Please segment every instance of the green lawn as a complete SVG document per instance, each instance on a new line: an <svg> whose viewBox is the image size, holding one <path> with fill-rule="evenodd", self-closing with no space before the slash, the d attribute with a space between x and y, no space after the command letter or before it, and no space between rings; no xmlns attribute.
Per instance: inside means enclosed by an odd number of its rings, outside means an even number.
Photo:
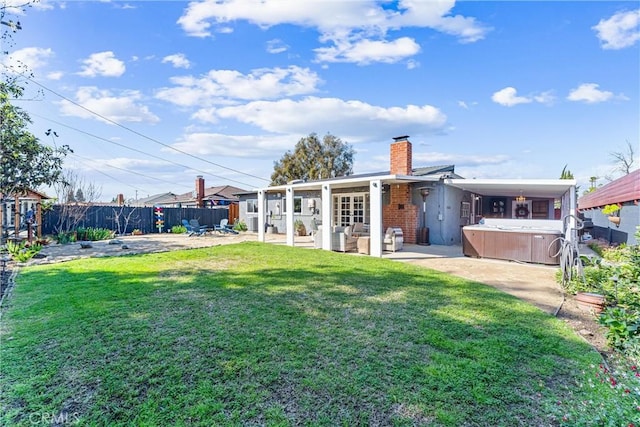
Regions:
<svg viewBox="0 0 640 427"><path fill-rule="evenodd" d="M577 386L600 361L599 355L558 320L519 300L486 286L393 261L259 243L244 243L203 249L126 257L102 258L26 268L20 274L1 324L0 420L6 425L60 424L109 426L230 425L313 425L322 426L385 425L512 426L557 425L593 392ZM580 421L572 414L566 423L577 426Z"/></svg>

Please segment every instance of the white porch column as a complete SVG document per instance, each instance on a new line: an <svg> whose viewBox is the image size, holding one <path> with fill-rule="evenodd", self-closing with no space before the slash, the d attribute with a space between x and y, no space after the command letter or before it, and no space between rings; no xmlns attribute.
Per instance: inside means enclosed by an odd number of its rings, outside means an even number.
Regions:
<svg viewBox="0 0 640 427"><path fill-rule="evenodd" d="M331 228L332 208L332 201L331 184L323 184L321 193L322 215L322 249L327 250L331 250L332 226Z"/></svg>
<svg viewBox="0 0 640 427"><path fill-rule="evenodd" d="M568 241L577 243L577 220L576 222L577 214L577 205L576 190L575 185L570 188L569 193L569 219L568 224L569 232L565 237Z"/></svg>
<svg viewBox="0 0 640 427"><path fill-rule="evenodd" d="M258 190L258 198L257 202L258 206L258 242L265 242L265 225L266 221L265 210L266 210L265 195L266 195L264 190Z"/></svg>
<svg viewBox="0 0 640 427"><path fill-rule="evenodd" d="M382 224L382 183L379 179L375 181L370 181L370 256L381 257L382 255L382 239L383 235Z"/></svg>
<svg viewBox="0 0 640 427"><path fill-rule="evenodd" d="M294 246L294 192L292 186L287 186L286 189L286 244L289 246Z"/></svg>

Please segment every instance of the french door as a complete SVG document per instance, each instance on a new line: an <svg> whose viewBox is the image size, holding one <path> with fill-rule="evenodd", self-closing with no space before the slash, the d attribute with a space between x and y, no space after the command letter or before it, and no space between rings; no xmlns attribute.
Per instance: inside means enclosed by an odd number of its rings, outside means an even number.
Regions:
<svg viewBox="0 0 640 427"><path fill-rule="evenodd" d="M333 214L333 221L335 225L341 226L345 226L356 223L366 223L368 218L366 204L368 198L365 193L359 193L355 194L344 194L334 195L333 205L334 209Z"/></svg>

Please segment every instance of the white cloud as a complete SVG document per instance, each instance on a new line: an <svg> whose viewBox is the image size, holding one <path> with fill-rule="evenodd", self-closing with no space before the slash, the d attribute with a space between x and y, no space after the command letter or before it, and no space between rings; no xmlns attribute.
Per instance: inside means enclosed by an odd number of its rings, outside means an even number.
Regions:
<svg viewBox="0 0 640 427"><path fill-rule="evenodd" d="M610 49L614 50L621 49L632 46L640 39L640 9L632 11L619 12L607 19L602 20L592 28L596 31L598 39L600 40L603 49Z"/></svg>
<svg viewBox="0 0 640 427"><path fill-rule="evenodd" d="M525 103L531 103L532 99L526 97L518 96L515 88L511 87L507 87L496 92L492 96L492 100L496 103L505 106L509 107Z"/></svg>
<svg viewBox="0 0 640 427"><path fill-rule="evenodd" d="M547 91L533 96L534 101L544 104L549 105L553 104L556 98L552 91Z"/></svg>
<svg viewBox="0 0 640 427"><path fill-rule="evenodd" d="M2 62L7 67L15 72L25 72L24 67L26 66L29 71L35 73L47 65L47 60L55 55L52 50L48 49L33 47L29 47L14 51L9 56L4 58Z"/></svg>
<svg viewBox="0 0 640 427"><path fill-rule="evenodd" d="M256 136L250 135L228 135L216 133L198 132L194 132L185 134L180 141L172 145L173 148L199 156L205 156L209 155L235 157L263 158L271 156L275 158L287 150L291 148L292 144L300 139L301 135Z"/></svg>
<svg viewBox="0 0 640 427"><path fill-rule="evenodd" d="M409 59L406 64L407 68L407 69L411 70L420 67L420 62L417 61L412 59Z"/></svg>
<svg viewBox="0 0 640 427"><path fill-rule="evenodd" d="M114 52L108 51L91 54L88 58L83 61L82 71L77 74L84 77L94 77L98 76L113 77L118 77L124 74L126 68L124 62L115 58Z"/></svg>
<svg viewBox="0 0 640 427"><path fill-rule="evenodd" d="M509 156L500 154L494 155L480 155L466 154L466 155L446 153L436 152L426 152L422 153L413 153L414 164L438 165L436 164L454 164L458 167L470 167L486 165L499 165L509 161L510 160Z"/></svg>
<svg viewBox="0 0 640 427"><path fill-rule="evenodd" d="M95 119L103 122L110 123L109 120L119 123L124 122L140 122L155 123L159 122L159 118L154 114L150 112L148 108L140 103L142 96L139 91L126 91L116 96L107 90L100 90L95 87L82 87L76 93L75 102L85 108L82 108L67 100L59 102L61 113L66 116L71 116L90 119Z"/></svg>
<svg viewBox="0 0 640 427"><path fill-rule="evenodd" d="M190 62L184 54L179 53L177 54L169 55L164 57L161 62L164 63L168 63L172 64L176 68L183 68L188 69L192 66Z"/></svg>
<svg viewBox="0 0 640 427"><path fill-rule="evenodd" d="M182 106L206 106L229 103L228 99L241 100L271 99L286 96L304 95L316 92L321 81L317 74L308 69L295 66L285 68L257 69L248 74L244 74L233 70L212 70L204 76L198 78L190 76L176 77L170 79L176 87L160 89L156 94L157 98Z"/></svg>
<svg viewBox="0 0 640 427"><path fill-rule="evenodd" d="M266 49L268 53L275 54L282 53L288 50L289 48L282 40L278 39L275 39L267 41L267 49Z"/></svg>
<svg viewBox="0 0 640 427"><path fill-rule="evenodd" d="M413 105L402 107L381 107L358 101L346 101L335 98L324 98L310 97L297 101L288 99L275 101L256 101L243 105L222 107L208 113L219 119L233 119L239 122L252 125L263 131L286 134L308 134L311 130L321 134L329 132L351 142L377 140L405 132L415 135L442 131L446 127L447 117L438 108L428 105L419 106Z"/></svg>
<svg viewBox="0 0 640 427"><path fill-rule="evenodd" d="M47 73L46 78L50 80L54 80L54 81L62 79L63 76L65 75L64 72L60 71L55 71L53 72Z"/></svg>
<svg viewBox="0 0 640 427"><path fill-rule="evenodd" d="M604 102L610 100L614 97L613 93L609 91L603 91L599 89L599 85L594 83L585 83L587 84L582 84L577 88L573 89L567 97L568 100L589 103L595 103Z"/></svg>
<svg viewBox="0 0 640 427"><path fill-rule="evenodd" d="M341 62L354 63L365 65L373 62L394 63L406 58L414 55L420 51L420 46L412 39L407 37L403 37L393 41L377 40L360 40L354 43L347 41L337 41L335 46L315 49L317 60L321 62Z"/></svg>
<svg viewBox="0 0 640 427"><path fill-rule="evenodd" d="M396 62L393 58L417 53L419 49L413 40L403 37L391 42L386 40L387 31L408 27L429 28L458 37L461 42L472 42L482 39L489 29L478 23L472 18L449 14L455 4L455 0L446 0L438 2L428 2L412 0L402 0L392 5L375 0L341 1L298 0L294 2L284 2L277 0L267 0L259 2L248 0L203 0L190 3L177 23L191 36L208 37L214 32L231 31L230 23L237 21L246 21L262 28L283 24L295 25L318 29L321 43L331 43L328 47L316 49L318 60L347 62L351 61L363 64L380 61L385 62ZM403 48L401 53L392 56L388 48Z"/></svg>

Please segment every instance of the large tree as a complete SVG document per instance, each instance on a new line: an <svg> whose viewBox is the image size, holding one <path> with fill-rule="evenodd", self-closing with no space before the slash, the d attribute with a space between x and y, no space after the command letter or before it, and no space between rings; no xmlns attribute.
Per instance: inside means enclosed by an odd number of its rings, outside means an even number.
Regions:
<svg viewBox="0 0 640 427"><path fill-rule="evenodd" d="M271 185L281 185L293 180L317 180L349 175L353 173L353 161L354 151L351 145L330 134L326 134L321 141L315 132L308 136L300 139L296 145L293 152L289 151L279 160L274 163L274 171L271 176Z"/></svg>
<svg viewBox="0 0 640 427"><path fill-rule="evenodd" d="M58 148L53 148L41 143L27 128L31 121L27 112L11 104L10 97L21 93L20 89L3 82L0 85L0 193L6 196L20 194L30 190L34 190L43 185L51 185L61 178L63 161L70 148L65 145Z"/></svg>
<svg viewBox="0 0 640 427"><path fill-rule="evenodd" d="M11 103L12 100L22 98L28 76L26 67L15 69L5 65L2 75L3 79L0 84L0 202L4 202L6 197L14 197L44 185L51 185L61 179L63 161L70 149L65 145L53 148L43 144L28 130L31 120L27 112ZM1 38L5 42L11 39L9 31L14 32L22 27L18 25L8 25ZM6 10L3 6L0 10L0 18L2 24L14 22L5 18ZM0 222L0 236L2 231ZM2 55L8 55L7 51Z"/></svg>

